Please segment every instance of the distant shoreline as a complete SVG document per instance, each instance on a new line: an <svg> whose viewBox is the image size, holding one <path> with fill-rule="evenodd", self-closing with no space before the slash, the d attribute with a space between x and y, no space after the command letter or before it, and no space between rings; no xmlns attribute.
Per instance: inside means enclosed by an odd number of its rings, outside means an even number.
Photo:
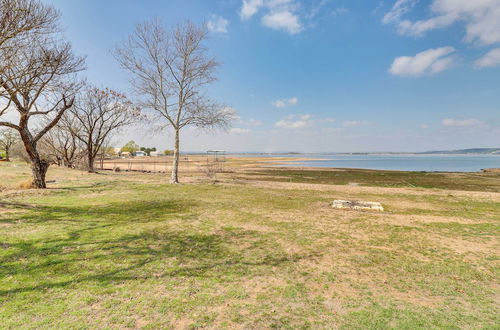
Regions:
<svg viewBox="0 0 500 330"><path fill-rule="evenodd" d="M295 151L275 152L244 151L220 151L226 155L247 156L249 155L254 156L264 155L281 156L326 155L348 155L352 156L359 155L361 156L366 155L439 155L500 155L500 147L498 148L475 148L452 150L441 150L417 152L407 151L386 151L364 152L299 152ZM207 153L203 151L193 151L189 152L185 152L185 154L200 155Z"/></svg>
<svg viewBox="0 0 500 330"><path fill-rule="evenodd" d="M225 154L228 156L292 156L297 157L318 155L337 156L385 156L383 155L392 156L434 156L432 155L441 156L472 156L476 155L491 156L500 156L500 153L475 153L469 152L471 153L435 152L383 152L361 153L294 153L268 153L234 152L229 152ZM196 153L185 153L188 154L197 155L201 155L205 153Z"/></svg>
<svg viewBox="0 0 500 330"><path fill-rule="evenodd" d="M455 155L443 154L445 155L433 154L380 154L360 155L344 154L297 154L290 155L278 154L262 154L249 156L241 155L228 155L228 158L239 159L252 159L257 162L274 167L278 167L312 169L318 168L327 169L357 169L414 172L425 172L430 173L445 172L450 173L454 172L459 173L476 173L484 171L487 169L495 169L500 167L500 155L479 154L475 155L469 154Z"/></svg>

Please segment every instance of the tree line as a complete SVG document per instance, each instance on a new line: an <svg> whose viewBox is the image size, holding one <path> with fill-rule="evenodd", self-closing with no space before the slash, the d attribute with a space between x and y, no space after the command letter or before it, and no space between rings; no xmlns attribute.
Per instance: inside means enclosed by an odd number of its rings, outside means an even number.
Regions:
<svg viewBox="0 0 500 330"><path fill-rule="evenodd" d="M113 136L133 124L154 125L161 129L171 129L174 133L171 183L179 183L178 172L180 149L180 132L184 127L193 126L200 128L227 128L236 115L232 109L209 98L206 94L205 87L216 80L215 72L219 64L214 58L209 56L205 43L208 32L204 23L199 25L188 21L169 29L160 20L152 20L139 24L126 40L113 50L113 54L122 68L129 73L131 92L130 98L120 92L86 82L83 73L86 69L85 57L74 53L70 42L65 39L60 26L61 13L54 7L37 0L0 0L0 127L2 127L0 147L8 153L12 146L12 140L19 139L22 145L25 158L31 165L34 188L46 188L45 176L51 163L72 167L76 161L83 161L89 172L95 172L94 165L96 158L109 144Z"/></svg>

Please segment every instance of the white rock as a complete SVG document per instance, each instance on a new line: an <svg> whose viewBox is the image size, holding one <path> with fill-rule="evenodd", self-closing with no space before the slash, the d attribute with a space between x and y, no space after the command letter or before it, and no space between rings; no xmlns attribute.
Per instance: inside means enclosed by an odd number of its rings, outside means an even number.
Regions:
<svg viewBox="0 0 500 330"><path fill-rule="evenodd" d="M384 211L383 207L382 207L381 203L377 202L360 201L348 200L334 200L332 204L332 207L338 209L344 209L361 210L365 210Z"/></svg>

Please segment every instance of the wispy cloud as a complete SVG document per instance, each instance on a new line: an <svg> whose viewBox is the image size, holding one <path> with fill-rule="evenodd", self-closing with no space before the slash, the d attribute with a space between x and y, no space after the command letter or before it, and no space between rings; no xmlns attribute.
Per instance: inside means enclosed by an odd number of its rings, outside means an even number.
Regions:
<svg viewBox="0 0 500 330"><path fill-rule="evenodd" d="M311 115L309 114L304 114L306 115L301 115L299 116L295 115L291 115L286 118L288 119L281 120L277 122L276 122L275 126L281 128L295 129L308 127L312 126L313 122L311 119Z"/></svg>
<svg viewBox="0 0 500 330"><path fill-rule="evenodd" d="M352 121L344 121L342 125L342 126L347 127L362 127L371 126L372 124L371 122L364 120L358 121L354 120Z"/></svg>
<svg viewBox="0 0 500 330"><path fill-rule="evenodd" d="M236 128L231 128L229 132L235 134L243 134L250 133L251 131L250 129L244 128L240 128L234 127Z"/></svg>
<svg viewBox="0 0 500 330"><path fill-rule="evenodd" d="M290 97L292 98L284 99L279 99L271 102L272 105L277 108L283 108L288 106L292 106L298 104L298 98L296 97Z"/></svg>
<svg viewBox="0 0 500 330"><path fill-rule="evenodd" d="M210 32L221 33L228 33L227 28L229 24L229 21L221 16L212 15L210 20L207 23L207 27Z"/></svg>
<svg viewBox="0 0 500 330"><path fill-rule="evenodd" d="M345 15L349 13L349 9L348 9L344 7L339 7L334 9L330 12L331 16L335 17Z"/></svg>
<svg viewBox="0 0 500 330"><path fill-rule="evenodd" d="M447 27L456 22L464 22L466 33L464 39L468 42L476 42L487 45L500 42L500 0L432 0L430 6L431 18L414 21L402 18L412 10L418 0L398 0L393 6L390 11L385 14L382 20L383 24L395 24L399 33L405 35L421 36L429 31Z"/></svg>
<svg viewBox="0 0 500 330"><path fill-rule="evenodd" d="M478 119L474 118L463 119L445 118L447 119L442 119L442 125L448 127L479 127L486 126L484 122Z"/></svg>
<svg viewBox="0 0 500 330"><path fill-rule="evenodd" d="M323 118L318 120L319 122L324 123L332 123L336 121L336 119L331 117L327 117L329 118Z"/></svg>
<svg viewBox="0 0 500 330"><path fill-rule="evenodd" d="M397 23L401 21L403 15L404 15L410 11L415 4L417 0L397 0L389 12L386 13L383 17L382 22L385 24L393 23ZM380 7L380 3L379 5L378 9Z"/></svg>
<svg viewBox="0 0 500 330"><path fill-rule="evenodd" d="M449 68L454 64L454 58L450 54L456 51L453 47L440 47L442 48L431 49L421 52L413 56L403 56L395 58L389 70L394 75L410 77L416 77L428 74L433 74L444 71Z"/></svg>
<svg viewBox="0 0 500 330"><path fill-rule="evenodd" d="M275 127L293 129L303 128L317 126L324 126L331 123L335 122L337 119L329 117L323 118L315 118L310 114L304 114L302 115L290 115L286 117L286 118L275 123Z"/></svg>
<svg viewBox="0 0 500 330"><path fill-rule="evenodd" d="M486 54L475 61L475 66L479 68L483 68L492 67L500 65L500 48L495 48Z"/></svg>
<svg viewBox="0 0 500 330"><path fill-rule="evenodd" d="M248 123L250 126L254 126L257 127L262 125L263 124L262 121L258 120L252 118L252 119L249 120Z"/></svg>
<svg viewBox="0 0 500 330"><path fill-rule="evenodd" d="M319 0L315 2L314 1L310 8L309 13L305 16L309 19L312 19L316 17L321 11L325 5L327 5L330 0Z"/></svg>

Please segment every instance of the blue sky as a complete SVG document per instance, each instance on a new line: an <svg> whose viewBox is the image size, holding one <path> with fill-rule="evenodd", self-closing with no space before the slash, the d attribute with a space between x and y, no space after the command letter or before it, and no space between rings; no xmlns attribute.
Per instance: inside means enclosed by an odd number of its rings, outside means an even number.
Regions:
<svg viewBox="0 0 500 330"><path fill-rule="evenodd" d="M110 51L131 32L136 23L159 16L170 27L187 19L197 22L207 21L212 32L207 43L211 53L222 63L218 73L219 81L209 87L209 95L235 108L241 117L229 132L198 132L188 129L182 135L182 150L199 151L216 148L232 151L299 151L322 152L367 151L413 151L500 146L500 0L384 0L166 0L160 1L106 0L44 0L61 10L66 35L72 42L77 53L87 55L87 79L100 86L128 91L127 75L120 69ZM131 139L145 146L172 147L172 136L168 131L151 133L147 124L123 132L116 140L117 146Z"/></svg>

